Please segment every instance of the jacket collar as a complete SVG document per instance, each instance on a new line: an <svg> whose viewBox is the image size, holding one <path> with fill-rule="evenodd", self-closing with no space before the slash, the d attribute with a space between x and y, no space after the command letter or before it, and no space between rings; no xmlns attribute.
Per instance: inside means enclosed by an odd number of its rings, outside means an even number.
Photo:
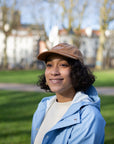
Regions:
<svg viewBox="0 0 114 144"><path fill-rule="evenodd" d="M89 95L87 95L82 92L77 92L74 97L72 101L71 105L74 103L78 103L82 101L85 101L88 102L92 100L87 96ZM48 110L55 101L56 100L56 96L55 94L52 98L51 96L51 99L47 100L47 104L46 113Z"/></svg>

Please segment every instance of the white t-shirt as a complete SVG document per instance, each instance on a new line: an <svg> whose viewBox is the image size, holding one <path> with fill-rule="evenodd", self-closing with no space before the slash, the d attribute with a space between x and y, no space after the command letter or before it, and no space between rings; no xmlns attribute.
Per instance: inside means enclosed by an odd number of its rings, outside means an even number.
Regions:
<svg viewBox="0 0 114 144"><path fill-rule="evenodd" d="M35 140L34 144L41 144L44 136L56 123L60 120L70 106L72 101L62 103L56 102L56 99L49 109L46 114L44 119L42 123L35 139Z"/></svg>

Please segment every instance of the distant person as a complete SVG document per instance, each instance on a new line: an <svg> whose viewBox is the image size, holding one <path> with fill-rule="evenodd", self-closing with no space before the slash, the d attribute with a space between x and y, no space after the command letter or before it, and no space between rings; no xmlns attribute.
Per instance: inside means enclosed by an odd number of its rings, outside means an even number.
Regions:
<svg viewBox="0 0 114 144"><path fill-rule="evenodd" d="M46 52L39 54L38 59L44 61L46 65L46 69L44 75L40 77L39 84L41 88L47 91L55 92L55 96L46 97L42 99L33 117L31 137L31 144L104 144L104 134L105 122L100 112L100 97L99 99L96 89L91 85L94 83L95 79L94 75L91 72L84 64L82 55L78 48L74 46L70 45L66 43L60 43L54 47L50 50Z"/></svg>

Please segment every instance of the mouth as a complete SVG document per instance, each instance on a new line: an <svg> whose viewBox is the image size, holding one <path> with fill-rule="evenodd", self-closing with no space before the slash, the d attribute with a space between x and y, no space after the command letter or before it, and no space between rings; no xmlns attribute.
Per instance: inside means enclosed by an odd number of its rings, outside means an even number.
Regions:
<svg viewBox="0 0 114 144"><path fill-rule="evenodd" d="M59 78L61 79L50 79L49 81L53 84L60 84L63 80L63 78Z"/></svg>

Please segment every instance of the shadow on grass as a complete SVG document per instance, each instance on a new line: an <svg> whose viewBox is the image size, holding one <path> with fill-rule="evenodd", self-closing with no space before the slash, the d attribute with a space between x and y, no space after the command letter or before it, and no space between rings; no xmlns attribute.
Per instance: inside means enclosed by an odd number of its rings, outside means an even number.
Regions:
<svg viewBox="0 0 114 144"><path fill-rule="evenodd" d="M109 140L105 140L104 144L114 144L114 138L113 138Z"/></svg>
<svg viewBox="0 0 114 144"><path fill-rule="evenodd" d="M20 92L10 91L9 93L5 92L0 92L1 97L3 94L3 97L0 103L0 109L3 111L0 111L0 121L6 122L17 121L22 121L22 120L24 121L32 119L33 114L35 110L36 109L38 104L41 100L46 94L45 93L27 92ZM3 103L2 105L2 100L3 102ZM3 100L4 99L4 102Z"/></svg>
<svg viewBox="0 0 114 144"><path fill-rule="evenodd" d="M4 138L12 136L22 135L26 133L26 135L30 135L30 129L29 131L27 130L23 131L19 131L11 132L12 133L8 132L2 133L1 132L0 137Z"/></svg>
<svg viewBox="0 0 114 144"><path fill-rule="evenodd" d="M5 144L26 144L30 143L31 128L32 120L33 115L38 105L38 104L44 96L48 96L52 94L46 93L30 92L26 92L8 91L0 91L0 132L0 143Z"/></svg>

